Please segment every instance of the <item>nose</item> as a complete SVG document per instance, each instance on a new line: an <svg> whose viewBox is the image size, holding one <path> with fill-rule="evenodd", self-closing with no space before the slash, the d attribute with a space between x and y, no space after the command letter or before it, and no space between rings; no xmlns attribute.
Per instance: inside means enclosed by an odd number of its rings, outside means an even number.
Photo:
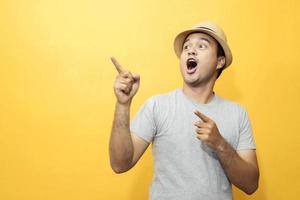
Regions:
<svg viewBox="0 0 300 200"><path fill-rule="evenodd" d="M194 48L190 48L188 52L189 57L190 55L195 56L196 56L196 52Z"/></svg>

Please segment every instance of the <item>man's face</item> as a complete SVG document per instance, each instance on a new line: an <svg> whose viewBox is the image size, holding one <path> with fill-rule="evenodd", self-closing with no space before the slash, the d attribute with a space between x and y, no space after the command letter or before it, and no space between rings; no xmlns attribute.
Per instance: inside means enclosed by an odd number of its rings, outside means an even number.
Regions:
<svg viewBox="0 0 300 200"><path fill-rule="evenodd" d="M210 36L204 33L191 33L186 39L183 45L183 48L180 59L180 65L181 73L183 77L185 83L191 86L196 86L202 83L208 82L215 74L217 75L216 70L222 67L225 61L224 56L222 59L217 57L217 41Z"/></svg>

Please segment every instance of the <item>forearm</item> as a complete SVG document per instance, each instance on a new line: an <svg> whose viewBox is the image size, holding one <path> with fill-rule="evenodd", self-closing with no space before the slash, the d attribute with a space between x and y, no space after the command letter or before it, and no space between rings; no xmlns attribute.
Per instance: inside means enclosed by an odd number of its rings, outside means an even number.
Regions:
<svg viewBox="0 0 300 200"><path fill-rule="evenodd" d="M224 139L220 144L217 149L216 152L220 162L227 176L231 182L233 184L248 194L251 194L256 191L256 190L258 186L259 172L257 166L254 165L243 160L228 142Z"/></svg>
<svg viewBox="0 0 300 200"><path fill-rule="evenodd" d="M109 150L111 166L116 173L120 173L126 171L130 166L132 161L133 155L133 145L130 133L130 125L129 127L130 119L130 103L127 105L116 103L114 119L110 137Z"/></svg>

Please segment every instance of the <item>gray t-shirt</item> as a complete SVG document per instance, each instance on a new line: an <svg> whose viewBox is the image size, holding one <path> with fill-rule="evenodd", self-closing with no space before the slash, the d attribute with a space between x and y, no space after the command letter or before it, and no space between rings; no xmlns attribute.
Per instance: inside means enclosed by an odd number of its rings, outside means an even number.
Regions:
<svg viewBox="0 0 300 200"><path fill-rule="evenodd" d="M256 149L252 133L252 129L248 115L245 109L237 103L222 98L215 93L211 101L206 104L197 103L185 95L181 88L167 93L153 96L147 99L131 122L130 126L131 132L148 142L153 144L152 152L154 159L154 174L150 190L150 200L227 200L232 199L232 191L231 184L227 178L223 169L215 153L196 136L195 127L192 123L201 120L192 112L197 109L210 118L215 121L221 134L232 146L235 150Z"/></svg>

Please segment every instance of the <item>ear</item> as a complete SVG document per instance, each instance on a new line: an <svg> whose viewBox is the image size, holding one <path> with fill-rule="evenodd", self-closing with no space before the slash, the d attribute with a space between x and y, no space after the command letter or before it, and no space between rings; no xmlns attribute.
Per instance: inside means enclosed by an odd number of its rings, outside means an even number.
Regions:
<svg viewBox="0 0 300 200"><path fill-rule="evenodd" d="M226 61L224 56L220 56L219 58L218 56L217 70L222 68L225 64L225 60Z"/></svg>

